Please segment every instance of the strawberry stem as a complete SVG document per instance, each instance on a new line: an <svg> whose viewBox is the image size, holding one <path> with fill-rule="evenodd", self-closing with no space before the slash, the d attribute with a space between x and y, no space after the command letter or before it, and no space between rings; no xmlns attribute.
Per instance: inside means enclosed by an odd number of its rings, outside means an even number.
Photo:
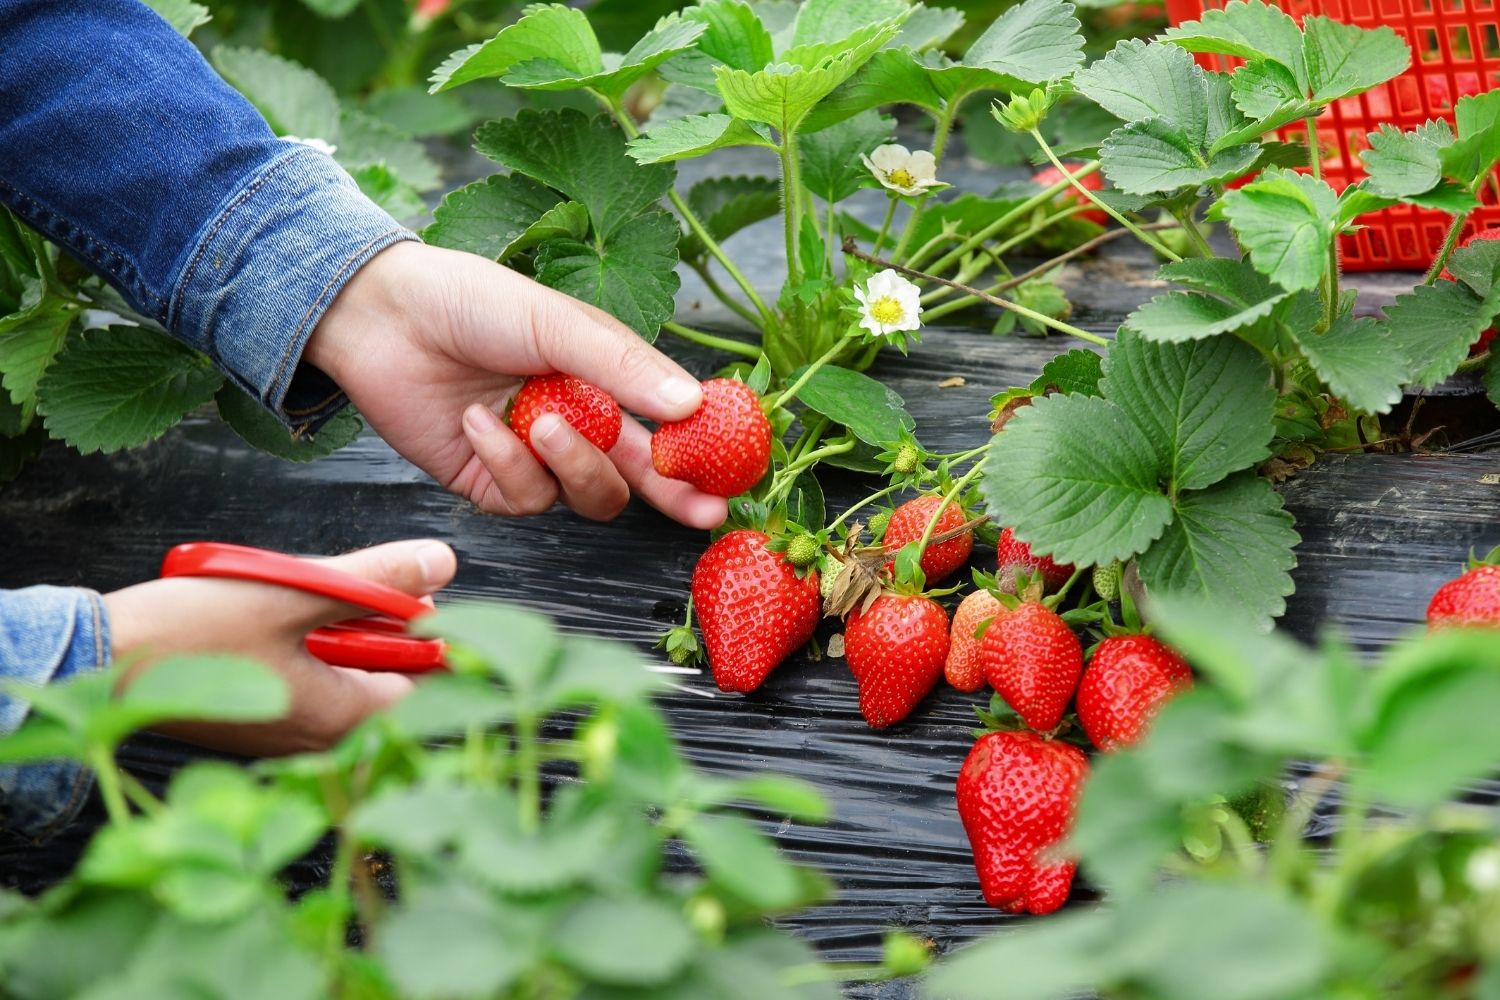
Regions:
<svg viewBox="0 0 1500 1000"><path fill-rule="evenodd" d="M1080 179L1081 175L1070 170L1057 156L1048 142L1038 129L1034 129L1029 132L1052 164L1083 198L1092 203L1133 233L1139 240L1173 262L1180 262L1182 258L1167 246L1145 232L1119 212L1097 197L1095 193L1082 184Z"/></svg>
<svg viewBox="0 0 1500 1000"><path fill-rule="evenodd" d="M808 365L794 382L771 402L767 408L768 412L782 408L793 399L819 369L832 362L844 349L850 338L845 337L836 341L832 347L823 355Z"/></svg>
<svg viewBox="0 0 1500 1000"><path fill-rule="evenodd" d="M976 464L965 473L944 496L926 524L918 543L918 559L924 553L932 539L938 523L944 512L962 492L964 488L982 473L982 465Z"/></svg>
<svg viewBox="0 0 1500 1000"><path fill-rule="evenodd" d="M833 531L851 515L901 488L901 484L893 484L864 498L848 508L827 526L829 532Z"/></svg>

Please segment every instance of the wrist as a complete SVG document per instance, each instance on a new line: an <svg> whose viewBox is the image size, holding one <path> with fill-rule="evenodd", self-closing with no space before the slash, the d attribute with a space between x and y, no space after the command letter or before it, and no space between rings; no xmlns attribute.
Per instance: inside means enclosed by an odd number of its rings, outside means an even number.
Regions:
<svg viewBox="0 0 1500 1000"><path fill-rule="evenodd" d="M404 329L410 320L412 296L405 278L415 270L411 259L424 250L423 244L403 240L383 249L362 266L343 287L320 319L308 340L302 356L303 361L314 366L342 385L347 374L370 349L372 337L396 329Z"/></svg>

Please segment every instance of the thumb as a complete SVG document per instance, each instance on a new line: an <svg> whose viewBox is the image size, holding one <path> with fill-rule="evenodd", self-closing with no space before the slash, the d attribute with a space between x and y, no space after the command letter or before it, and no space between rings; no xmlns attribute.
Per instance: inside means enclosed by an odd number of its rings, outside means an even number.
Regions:
<svg viewBox="0 0 1500 1000"><path fill-rule="evenodd" d="M533 341L542 363L549 369L574 375L609 392L625 409L659 422L683 419L702 405L700 383L693 376L607 312L529 281L531 301L528 313Z"/></svg>
<svg viewBox="0 0 1500 1000"><path fill-rule="evenodd" d="M445 543L429 539L394 541L326 559L327 564L344 572L417 596L429 594L446 586L456 574L457 559L453 550Z"/></svg>

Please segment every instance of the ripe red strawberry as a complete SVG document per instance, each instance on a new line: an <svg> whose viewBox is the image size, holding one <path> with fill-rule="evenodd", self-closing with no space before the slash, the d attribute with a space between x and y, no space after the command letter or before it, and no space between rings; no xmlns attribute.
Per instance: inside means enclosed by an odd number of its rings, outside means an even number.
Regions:
<svg viewBox="0 0 1500 1000"><path fill-rule="evenodd" d="M1033 577L1040 575L1046 591L1053 591L1063 586L1073 574L1074 566L1070 564L1057 564L1050 557L1033 555L1028 545L1014 537L1013 530L1008 527L1002 530L997 546L997 577L1001 589L1010 592L1015 592L1017 572L1024 572Z"/></svg>
<svg viewBox="0 0 1500 1000"><path fill-rule="evenodd" d="M604 390L572 375L557 373L527 378L511 402L508 420L513 431L540 462L540 457L531 445L530 434L535 420L546 413L556 413L600 451L606 452L613 448L618 439L622 424L621 410L615 400Z"/></svg>
<svg viewBox="0 0 1500 1000"><path fill-rule="evenodd" d="M1050 852L1068 836L1082 783L1088 774L1088 760L1079 748L1019 730L988 733L976 742L963 765L956 783L957 809L967 834L984 898L989 905L1013 913L1047 914L1056 910L1067 900L1077 862L1050 858Z"/></svg>
<svg viewBox="0 0 1500 1000"><path fill-rule="evenodd" d="M979 690L986 682L980 655L981 641L974 637L980 623L987 619L995 619L1009 612L1002 603L986 590L980 589L965 596L954 615L950 633L950 646L943 673L949 684L960 691L971 692Z"/></svg>
<svg viewBox="0 0 1500 1000"><path fill-rule="evenodd" d="M846 661L859 686L860 711L872 728L881 729L904 719L930 691L942 673L949 646L948 617L943 607L929 598L916 595L885 594L877 598L865 612L855 611L848 618L844 637Z"/></svg>
<svg viewBox="0 0 1500 1000"><path fill-rule="evenodd" d="M1149 635L1130 635L1105 638L1096 648L1079 684L1076 704L1079 721L1091 741L1102 751L1110 752L1132 745L1142 737L1150 721L1165 702L1178 693L1192 686L1192 673L1187 663L1172 650Z"/></svg>
<svg viewBox="0 0 1500 1000"><path fill-rule="evenodd" d="M1039 603L1027 602L993 622L982 639L980 655L986 679L1028 726L1040 732L1052 731L1059 725L1078 684L1083 669L1081 644L1067 624L1055 613Z"/></svg>
<svg viewBox="0 0 1500 1000"><path fill-rule="evenodd" d="M890 515L882 541L889 550L920 539L942 499L937 496L922 496L901 504ZM954 573L966 563L973 548L973 532L969 530L946 541L928 545L919 563L928 583L934 583ZM943 511L933 532L934 536L961 527L967 519L962 509L955 503L950 503ZM887 562L887 569L894 573L894 559Z"/></svg>
<svg viewBox="0 0 1500 1000"><path fill-rule="evenodd" d="M712 543L699 559L692 576L691 593L714 677L721 690L743 692L755 691L776 666L810 639L820 617L819 575L813 570L801 578L781 554L767 549L768 536L758 531L736 529Z"/></svg>
<svg viewBox="0 0 1500 1000"><path fill-rule="evenodd" d="M1427 620L1431 628L1458 625L1500 626L1500 566L1485 564L1470 569L1461 576L1442 585L1432 597L1427 610Z"/></svg>
<svg viewBox="0 0 1500 1000"><path fill-rule="evenodd" d="M755 392L744 383L728 379L714 379L702 383L703 401L699 409L683 420L663 424L652 434L652 466L663 476L689 482L703 492L731 498L752 489L765 473L770 457L772 429Z"/></svg>
<svg viewBox="0 0 1500 1000"><path fill-rule="evenodd" d="M1032 182L1042 188L1050 187L1064 180L1062 172L1053 166L1049 166L1033 174ZM1067 207L1084 204L1086 199L1071 185L1057 196L1057 201ZM1109 224L1109 216L1103 210L1092 208L1087 211L1081 212L1077 217L1103 226ZM1101 190L1104 186L1103 174L1097 171L1079 179L1082 186L1092 191ZM1075 172L1078 167L1077 163L1069 165L1070 172Z"/></svg>

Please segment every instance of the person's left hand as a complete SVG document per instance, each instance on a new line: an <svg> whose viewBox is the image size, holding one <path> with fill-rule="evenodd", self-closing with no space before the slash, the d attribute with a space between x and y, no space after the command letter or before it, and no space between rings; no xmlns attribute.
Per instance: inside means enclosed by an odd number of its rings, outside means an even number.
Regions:
<svg viewBox="0 0 1500 1000"><path fill-rule="evenodd" d="M494 514L520 515L544 512L560 499L584 517L602 520L618 515L633 491L674 519L696 528L713 528L727 517L727 501L658 475L652 467L649 431L626 415L617 445L605 456L554 414L542 416L532 426L532 444L547 463L543 467L497 415L525 376L561 371L604 388L627 410L656 421L680 420L701 405L699 382L609 315L478 256L403 241L369 260L341 291L312 334L303 358L335 379L365 418L396 450L448 488Z"/></svg>

